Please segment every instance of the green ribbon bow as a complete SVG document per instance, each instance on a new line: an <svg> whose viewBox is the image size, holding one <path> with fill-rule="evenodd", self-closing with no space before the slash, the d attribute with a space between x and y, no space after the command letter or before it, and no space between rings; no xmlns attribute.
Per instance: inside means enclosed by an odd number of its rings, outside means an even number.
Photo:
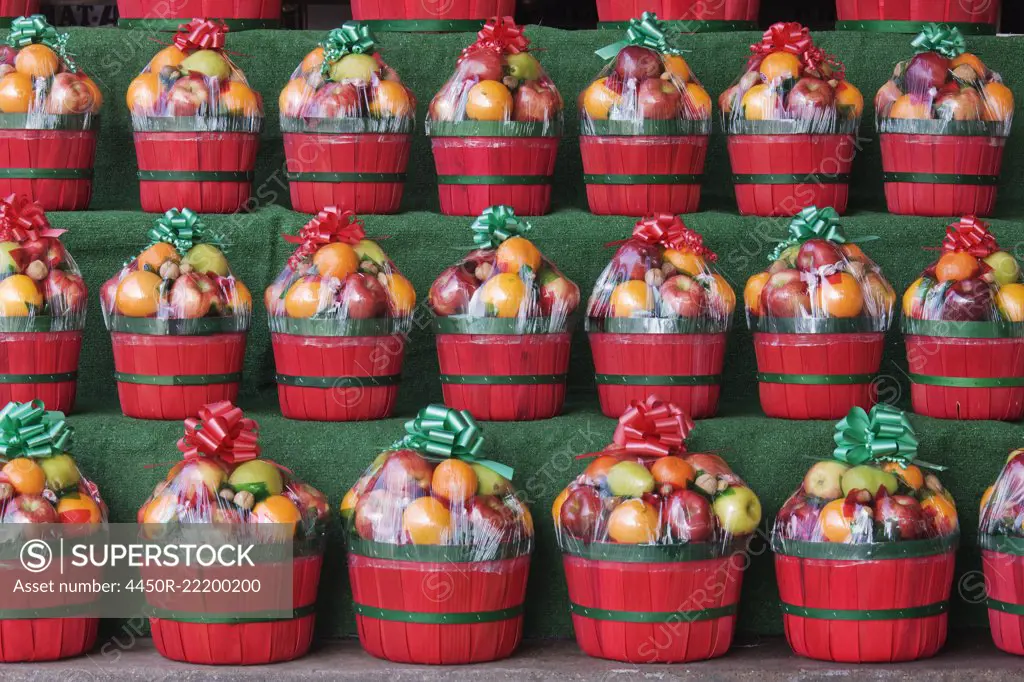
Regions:
<svg viewBox="0 0 1024 682"><path fill-rule="evenodd" d="M372 54L375 48L375 42L369 27L362 23L354 21L347 21L339 28L331 30L327 37L321 44L324 50L324 61L321 68L322 73L325 77L329 76L330 66L349 54Z"/></svg>
<svg viewBox="0 0 1024 682"><path fill-rule="evenodd" d="M523 236L533 228L530 224L517 216L511 207L503 205L489 207L484 210L471 226L474 236L474 243L480 248L495 248L508 239L514 236Z"/></svg>
<svg viewBox="0 0 1024 682"><path fill-rule="evenodd" d="M40 399L25 403L10 402L0 412L0 455L8 460L18 457L46 458L66 453L70 448L73 430L66 422L64 413L55 411L47 411Z"/></svg>
<svg viewBox="0 0 1024 682"><path fill-rule="evenodd" d="M77 67L67 52L67 42L69 37L68 33L58 33L54 27L50 25L44 15L36 14L35 15L18 17L12 21L7 41L10 46L19 49L32 44L43 44L53 49L66 64L71 73L77 71Z"/></svg>
<svg viewBox="0 0 1024 682"><path fill-rule="evenodd" d="M952 59L966 52L966 42L958 27L931 23L924 26L922 32L915 37L911 43L918 53L930 51L936 52L947 58Z"/></svg>
<svg viewBox="0 0 1024 682"><path fill-rule="evenodd" d="M639 19L635 18L630 19L626 32L626 38L597 50L596 54L606 61L615 57L622 48L631 45L635 45L649 48L663 54L678 54L682 51L668 45L665 34L666 30L665 25L654 13L645 11Z"/></svg>
<svg viewBox="0 0 1024 682"><path fill-rule="evenodd" d="M944 467L919 460L915 462L919 441L905 413L901 410L886 404L876 404L868 414L862 407L853 407L846 417L836 424L834 438L836 445L832 455L836 459L853 466L876 462L894 462L904 468L912 464L935 470L942 471Z"/></svg>
<svg viewBox="0 0 1024 682"><path fill-rule="evenodd" d="M790 236L776 246L770 256L770 261L776 261L786 249L792 246L797 246L811 239L824 239L837 244L843 244L849 241L839 222L840 216L833 207L827 207L819 209L815 206L809 206L798 213L792 220L789 226Z"/></svg>
<svg viewBox="0 0 1024 682"><path fill-rule="evenodd" d="M199 215L190 209L186 208L181 210L171 209L155 221L154 225L147 233L151 245L161 242L165 242L172 245L180 254L184 255L197 243L202 242L212 244L225 251L223 240L220 236L210 232L202 221Z"/></svg>
<svg viewBox="0 0 1024 682"><path fill-rule="evenodd" d="M394 447L414 449L426 455L447 458L453 457L471 463L481 464L507 479L511 480L514 473L513 468L501 463L479 457L483 444L482 430L468 411L461 411L441 405L431 405L419 411L416 418L407 422L404 427L407 433Z"/></svg>

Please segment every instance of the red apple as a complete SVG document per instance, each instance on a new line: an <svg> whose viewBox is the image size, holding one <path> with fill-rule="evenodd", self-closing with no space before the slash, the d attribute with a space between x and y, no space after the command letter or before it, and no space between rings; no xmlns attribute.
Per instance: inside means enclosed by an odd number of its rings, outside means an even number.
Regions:
<svg viewBox="0 0 1024 682"><path fill-rule="evenodd" d="M56 74L53 79L49 96L47 100L46 109L47 113L56 114L83 114L93 109L95 104L92 90L84 79L77 74L65 72Z"/></svg>
<svg viewBox="0 0 1024 682"><path fill-rule="evenodd" d="M993 301L993 292L988 283L979 278L957 281L949 289L943 302L942 316L944 320L959 321L987 321L992 319L995 312Z"/></svg>
<svg viewBox="0 0 1024 682"><path fill-rule="evenodd" d="M330 513L330 504L328 498L320 491L305 483L289 483L287 490L289 496L302 512L304 517L309 516L321 520L326 519Z"/></svg>
<svg viewBox="0 0 1024 682"><path fill-rule="evenodd" d="M731 469L724 459L716 455L701 453L694 453L684 458L698 473L705 473L719 478L732 476L734 475Z"/></svg>
<svg viewBox="0 0 1024 682"><path fill-rule="evenodd" d="M554 89L544 86L537 82L527 82L520 85L516 90L514 98L513 117L514 121L539 122L553 121L560 108L558 93Z"/></svg>
<svg viewBox="0 0 1024 682"><path fill-rule="evenodd" d="M842 251L833 243L823 239L811 239L801 245L797 254L796 263L798 269L804 272L816 272L825 267L835 266L845 260Z"/></svg>
<svg viewBox="0 0 1024 682"><path fill-rule="evenodd" d="M634 79L639 80L659 77L664 69L661 55L652 49L640 46L630 45L621 49L618 54L615 65L615 72L624 80Z"/></svg>
<svg viewBox="0 0 1024 682"><path fill-rule="evenodd" d="M227 473L224 467L219 464L219 460L197 459L182 462L174 467L168 472L167 479L178 493L179 500L184 500L190 502L212 500L218 493L222 485L227 482Z"/></svg>
<svg viewBox="0 0 1024 682"><path fill-rule="evenodd" d="M375 276L365 273L353 273L346 276L338 294L344 315L351 319L364 319L380 317L384 315L388 304L388 296L387 292Z"/></svg>
<svg viewBox="0 0 1024 682"><path fill-rule="evenodd" d="M367 540L382 542L397 543L401 534L401 522L406 500L383 489L378 489L361 496L355 506L353 521L356 532L359 536Z"/></svg>
<svg viewBox="0 0 1024 682"><path fill-rule="evenodd" d="M505 540L514 526L516 519L516 515L500 497L493 495L476 495L467 502L466 509L473 535L472 544L492 544Z"/></svg>
<svg viewBox="0 0 1024 682"><path fill-rule="evenodd" d="M803 496L795 496L789 499L780 511L776 521L776 527L781 529L784 538L809 541L813 541L818 522L820 509Z"/></svg>
<svg viewBox="0 0 1024 682"><path fill-rule="evenodd" d="M190 75L178 79L170 89L167 98L167 107L169 115L174 116L192 117L205 111L209 107L210 92L203 75Z"/></svg>
<svg viewBox="0 0 1024 682"><path fill-rule="evenodd" d="M670 278L663 283L660 289L662 304L662 314L667 316L698 317L706 305L706 299L704 290L696 280L687 275L678 274Z"/></svg>
<svg viewBox="0 0 1024 682"><path fill-rule="evenodd" d="M375 489L382 489L392 493L419 496L426 493L430 490L433 471L433 465L418 453L412 450L403 449L392 452L387 458L383 464L374 485Z"/></svg>
<svg viewBox="0 0 1024 682"><path fill-rule="evenodd" d="M21 248L25 256L24 260L26 264L36 260L42 260L50 268L56 268L65 262L67 255L67 251L63 245L58 239L52 238L42 238L40 239L32 240L22 243Z"/></svg>
<svg viewBox="0 0 1024 682"><path fill-rule="evenodd" d="M711 540L714 530L711 506L706 498L693 490L686 489L673 491L665 500L665 516L666 532L672 542L703 542Z"/></svg>
<svg viewBox="0 0 1024 682"><path fill-rule="evenodd" d="M890 496L884 493L875 500L874 518L877 523L882 525L884 534L887 540L913 540L925 535L925 523L921 506L914 497L903 495Z"/></svg>
<svg viewBox="0 0 1024 682"><path fill-rule="evenodd" d="M479 286L479 281L472 272L461 265L448 267L432 284L428 297L428 304L437 315L444 316L459 314L465 312L473 295Z"/></svg>
<svg viewBox="0 0 1024 682"><path fill-rule="evenodd" d="M637 240L630 240L623 244L612 258L610 271L616 279L627 280L643 280L647 271L653 268L660 268L662 262L658 248Z"/></svg>
<svg viewBox="0 0 1024 682"><path fill-rule="evenodd" d="M51 269L45 282L46 298L51 307L51 314L55 316L61 316L71 312L83 310L86 303L87 293L86 285L80 275L55 269Z"/></svg>
<svg viewBox="0 0 1024 682"><path fill-rule="evenodd" d="M824 80L808 77L799 79L789 94L787 101L788 112L793 117L801 119L823 119L834 105L834 93L832 87Z"/></svg>
<svg viewBox="0 0 1024 682"><path fill-rule="evenodd" d="M483 48L468 49L459 62L456 71L456 77L464 81L468 80L475 81L488 80L501 81L504 74L504 55L498 50Z"/></svg>
<svg viewBox="0 0 1024 682"><path fill-rule="evenodd" d="M541 311L544 316L559 315L565 315L572 312L578 307L580 300L580 291L577 285L562 275L550 269L544 268L539 275L540 286L540 301Z"/></svg>
<svg viewBox="0 0 1024 682"><path fill-rule="evenodd" d="M600 540L596 536L601 524L603 512L603 507L600 495L595 489L589 486L578 486L573 489L563 502L560 512L560 526L574 537L589 541Z"/></svg>
<svg viewBox="0 0 1024 682"><path fill-rule="evenodd" d="M807 284L801 280L799 271L792 269L786 269L773 274L762 291L762 309L768 311L771 316L788 318L799 316L806 311L811 311L811 305Z"/></svg>
<svg viewBox="0 0 1024 682"><path fill-rule="evenodd" d="M43 495L18 495L7 504L2 518L3 523L39 524L46 523L58 523L59 519L55 508Z"/></svg>
<svg viewBox="0 0 1024 682"><path fill-rule="evenodd" d="M890 80L885 83L879 90L876 95L874 101L874 106L877 113L882 116L888 116L889 108L904 94L895 82Z"/></svg>
<svg viewBox="0 0 1024 682"><path fill-rule="evenodd" d="M170 301L173 317L180 319L192 319L204 317L210 312L212 301L208 288L205 292L201 284L201 279L211 282L204 276L189 273L181 276L172 284Z"/></svg>
<svg viewBox="0 0 1024 682"><path fill-rule="evenodd" d="M7 65L14 65L16 57L18 53L18 49L8 45L2 45L0 48L0 64Z"/></svg>
<svg viewBox="0 0 1024 682"><path fill-rule="evenodd" d="M101 303L104 310L111 311L116 310L116 293L119 282L119 276L115 275L103 284L100 291Z"/></svg>
<svg viewBox="0 0 1024 682"><path fill-rule="evenodd" d="M361 103L365 99L360 97L360 90L354 85L350 83L328 83L318 91L312 100L309 111L312 117L321 118L355 117L359 115L361 107Z"/></svg>
<svg viewBox="0 0 1024 682"><path fill-rule="evenodd" d="M974 88L965 88L962 92L957 84L953 83L954 88L953 92L941 92L935 102L937 117L944 120L979 120L983 106L982 100Z"/></svg>
<svg viewBox="0 0 1024 682"><path fill-rule="evenodd" d="M679 116L682 99L678 87L670 81L657 78L650 78L641 82L637 95L638 108L643 118L660 120L673 119Z"/></svg>
<svg viewBox="0 0 1024 682"><path fill-rule="evenodd" d="M932 88L940 88L949 78L949 72L950 60L934 52L924 52L915 55L911 60L904 75L907 93L922 95L926 93Z"/></svg>

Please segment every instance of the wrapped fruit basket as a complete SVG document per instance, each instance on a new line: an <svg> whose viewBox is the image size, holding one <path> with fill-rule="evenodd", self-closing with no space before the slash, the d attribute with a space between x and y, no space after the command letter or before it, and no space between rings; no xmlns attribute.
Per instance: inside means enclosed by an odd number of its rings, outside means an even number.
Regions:
<svg viewBox="0 0 1024 682"><path fill-rule="evenodd" d="M45 210L77 211L86 209L91 201L96 144L103 96L96 83L79 68L67 51L67 34L60 34L40 15L15 18L5 44L0 45L0 174L0 197L17 192L39 202Z"/></svg>
<svg viewBox="0 0 1024 682"><path fill-rule="evenodd" d="M1024 654L1024 498L1021 487L1024 482L1024 449L1018 448L1011 452L995 483L986 490L981 500L979 534L979 544L981 548L990 628L995 645L1002 650L1019 656Z"/></svg>
<svg viewBox="0 0 1024 682"><path fill-rule="evenodd" d="M210 17L220 20L233 31L253 29L271 29L279 27L283 0L174 0L170 2L156 2L152 0L117 0L120 27L175 32L181 24L190 22L194 17Z"/></svg>
<svg viewBox="0 0 1024 682"><path fill-rule="evenodd" d="M512 17L515 13L515 0L423 0L415 3L405 0L351 0L352 18L370 25L374 30L394 32L409 31L436 32L478 31L490 17Z"/></svg>
<svg viewBox="0 0 1024 682"><path fill-rule="evenodd" d="M563 101L557 89L529 48L529 41L510 17L490 19L479 33L476 42L464 49L457 62L455 72L431 101L426 121L426 132L431 138L438 179L441 212L447 215L477 216L487 207L498 204L508 205L521 215L543 215L550 210L552 174L563 125Z"/></svg>
<svg viewBox="0 0 1024 682"><path fill-rule="evenodd" d="M877 389L873 382L880 366L885 334L893 319L896 294L878 266L842 231L837 213L830 208L807 207L791 221L789 237L773 250L769 269L748 279L744 293L748 326L754 335L761 406L767 416L794 419L839 419L855 405L867 409L875 402Z"/></svg>
<svg viewBox="0 0 1024 682"><path fill-rule="evenodd" d="M937 22L956 26L964 34L995 34L1001 8L1002 0L959 0L954 2L946 0L836 0L837 19L836 30L853 30L877 32L916 33L921 31L927 23Z"/></svg>
<svg viewBox="0 0 1024 682"><path fill-rule="evenodd" d="M712 268L717 255L704 245L702 237L687 227L677 216L664 214L638 220L630 239L623 241L596 283L588 305L587 324L602 412L616 419L635 401L641 401L654 391L696 419L711 417L717 412L726 341L736 303L735 293L724 277Z"/></svg>
<svg viewBox="0 0 1024 682"><path fill-rule="evenodd" d="M363 224L351 213L329 206L302 228L297 237L284 237L298 247L265 295L277 372L276 377L282 413L288 418L333 421L377 419L390 416L395 406L405 346L417 297L413 287L375 241L365 238Z"/></svg>
<svg viewBox="0 0 1024 682"><path fill-rule="evenodd" d="M855 140L864 106L863 95L845 77L844 64L815 45L807 28L796 23L776 23L765 32L761 41L751 46L752 54L739 80L718 97L726 132L738 208L742 215L791 216L810 205L830 206L842 215L847 206L851 166L857 150Z"/></svg>
<svg viewBox="0 0 1024 682"><path fill-rule="evenodd" d="M366 25L347 21L341 28L332 30L324 41L305 57L280 95L280 112L293 210L305 213L316 213L329 205L361 213L396 213L401 200L415 119L416 98L377 52L373 37Z"/></svg>
<svg viewBox="0 0 1024 682"><path fill-rule="evenodd" d="M232 274L221 238L207 229L196 213L172 210L157 220L149 232L150 245L102 286L100 303L113 345L115 373L122 410L126 416L144 419L184 419L195 415L204 404L237 398L252 307L251 295L247 287Z"/></svg>
<svg viewBox="0 0 1024 682"><path fill-rule="evenodd" d="M347 538L349 575L360 643L372 656L402 663L445 665L487 662L509 656L519 644L522 633L523 610L534 532L532 516L511 485L512 468L482 457L483 436L470 413L431 404L405 425L406 435L386 451L378 455L342 501L341 508Z"/></svg>
<svg viewBox="0 0 1024 682"><path fill-rule="evenodd" d="M574 628L578 644L588 655L633 663L677 663L709 659L726 654L733 640L744 567L750 562L745 552L749 540L760 524L762 506L754 493L719 455L686 453L685 440L694 423L678 407L652 397L632 405L620 418L612 442L600 452L582 456L595 459L555 500L552 510L558 544L562 551Z"/></svg>
<svg viewBox="0 0 1024 682"><path fill-rule="evenodd" d="M906 291L903 298L903 326L914 412L932 417L950 419L985 419L1017 421L1024 417L1024 290L1019 263L1011 251L1001 249L985 223L973 217L965 217L947 227L939 258Z"/></svg>
<svg viewBox="0 0 1024 682"><path fill-rule="evenodd" d="M259 136L264 123L262 97L249 87L244 75L224 51L226 25L196 18L191 23L182 25L173 42L154 56L145 69L132 83L126 96L132 118L139 171L141 204L144 211L161 213L174 208L188 206L202 213L234 213L250 201Z"/></svg>
<svg viewBox="0 0 1024 682"><path fill-rule="evenodd" d="M153 641L160 654L172 660L211 665L255 665L291 660L303 656L309 649L313 636L316 597L320 578L325 530L331 508L325 496L281 465L260 456L258 425L228 401L202 406L195 417L185 420L185 436L177 443L183 457L156 486L151 496L137 513L144 532L173 534L178 524L215 526L227 537L247 538L264 537L263 542L293 542L292 577L293 618L276 619L248 617L243 613L214 613L212 600L199 609L191 606L201 595L147 595ZM216 565L207 570L191 565L171 574L179 579L214 579L221 567ZM266 523L267 534L252 532Z"/></svg>
<svg viewBox="0 0 1024 682"><path fill-rule="evenodd" d="M434 327L445 403L457 409L471 411L478 419L508 421L547 419L560 414L564 400L571 336L580 299L579 287L565 276L524 236L532 228L505 205L487 209L471 226L477 248L440 274L431 287L428 302L435 315Z"/></svg>
<svg viewBox="0 0 1024 682"><path fill-rule="evenodd" d="M23 403L9 402L0 412L0 464L0 525L24 524L24 534L36 533L28 527L41 524L73 524L76 533L88 533L107 521L108 511L96 485L82 474L75 460L70 454L73 429L67 424L63 413L45 410L40 401ZM95 596L90 594L43 594L7 595L0 613L0 661L5 663L49 661L79 656L90 650L96 641L99 618L89 616ZM53 565L35 578L59 580L63 572ZM10 562L9 570L23 572L24 568L16 560ZM5 537L11 538L12 529L5 531ZM24 612L35 614L26 619Z"/></svg>
<svg viewBox="0 0 1024 682"><path fill-rule="evenodd" d="M25 197L12 195L0 201L0 287L0 398L2 402L40 400L47 409L68 412L74 408L80 352L87 308L87 289L77 265L59 238L65 231L51 226L39 204L31 202Z"/></svg>
<svg viewBox="0 0 1024 682"><path fill-rule="evenodd" d="M625 39L602 48L595 53L607 62L600 74L580 95L580 148L589 207L592 213L640 216L663 213L677 214L697 211L711 126L711 99L696 78L678 49L666 42L666 26L653 14L645 12L640 19L630 20Z"/></svg>
<svg viewBox="0 0 1024 682"><path fill-rule="evenodd" d="M713 3L702 0L597 0L598 28L607 29L627 28L630 19L648 11L659 16L662 20L673 22L672 29L682 33L693 33L750 30L756 29L761 0L719 0Z"/></svg>
<svg viewBox="0 0 1024 682"><path fill-rule="evenodd" d="M898 214L928 216L991 215L994 210L1003 154L1012 123L1015 97L998 74L990 70L977 56L966 51L966 43L958 29L930 24L911 42L917 53L911 59L897 64L892 77L878 92L875 99L876 123L880 136L885 193L889 211Z"/></svg>
<svg viewBox="0 0 1024 682"><path fill-rule="evenodd" d="M856 406L836 427L833 456L810 467L802 484L780 510L771 535L787 640L796 654L816 659L849 663L888 663L932 657L945 643L947 618L959 530L954 499L930 469L942 469L916 460L918 440L904 412L879 403L868 413Z"/></svg>

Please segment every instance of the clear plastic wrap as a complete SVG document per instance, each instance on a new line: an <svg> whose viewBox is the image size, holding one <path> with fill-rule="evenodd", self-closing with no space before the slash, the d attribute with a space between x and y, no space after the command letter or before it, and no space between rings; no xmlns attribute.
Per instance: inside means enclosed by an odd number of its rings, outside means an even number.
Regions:
<svg viewBox="0 0 1024 682"><path fill-rule="evenodd" d="M512 468L483 457L484 436L470 413L437 405L430 405L405 425L406 435L377 457L342 500L341 510L348 547L348 563L361 643L373 656L406 663L461 663L480 662L508 656L519 643L529 559L535 541L532 515L511 484ZM402 620L386 615L397 611L418 615ZM413 591L401 585L418 585Z"/></svg>
<svg viewBox="0 0 1024 682"><path fill-rule="evenodd" d="M294 418L344 421L388 417L394 406L405 344L417 293L376 241L366 238L363 223L351 212L328 206L302 228L297 236L285 236L286 241L298 245L285 267L264 293L275 355L279 396L284 416ZM322 375L310 376L310 368L320 368ZM338 390L347 394L339 400Z"/></svg>
<svg viewBox="0 0 1024 682"><path fill-rule="evenodd" d="M1024 496L1021 485L1024 474L1024 449L1019 448L1011 451L995 482L987 488L981 498L978 543L981 548L989 619L994 643L999 649L1019 656L1024 654L1024 618L1020 609L1024 601L1024 588L1018 578L1024 570Z"/></svg>
<svg viewBox="0 0 1024 682"><path fill-rule="evenodd" d="M878 404L869 413L856 406L836 426L833 456L810 467L800 488L785 503L776 518L771 535L787 637L795 653L812 658L848 662L892 662L932 656L945 642L947 611L959 532L957 511L953 498L934 472L944 468L916 459L919 441L905 413L888 405ZM879 620L897 619L905 636L893 638ZM839 630L856 622L851 637L838 638Z"/></svg>

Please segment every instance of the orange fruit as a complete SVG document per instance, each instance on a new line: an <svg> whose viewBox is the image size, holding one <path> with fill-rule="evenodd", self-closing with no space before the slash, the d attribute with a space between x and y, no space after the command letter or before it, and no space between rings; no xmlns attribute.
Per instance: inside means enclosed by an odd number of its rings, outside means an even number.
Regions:
<svg viewBox="0 0 1024 682"><path fill-rule="evenodd" d="M761 315L761 295L765 286L772 276L770 272L763 272L754 275L748 279L744 289L744 302L746 307L752 314Z"/></svg>
<svg viewBox="0 0 1024 682"><path fill-rule="evenodd" d="M862 249L856 244L852 243L849 243L841 245L840 249L845 257L849 260L859 262L867 263L871 262Z"/></svg>
<svg viewBox="0 0 1024 682"><path fill-rule="evenodd" d="M354 510L359 498L359 493L353 488L348 490L344 496L339 509L340 513L344 515Z"/></svg>
<svg viewBox="0 0 1024 682"><path fill-rule="evenodd" d="M1011 90L1003 84L998 82L990 82L984 86L982 97L983 105L982 119L986 121L1000 122L1009 120L1012 116L1014 111L1014 98Z"/></svg>
<svg viewBox="0 0 1024 682"><path fill-rule="evenodd" d="M46 478L45 473L41 466L33 459L25 457L19 457L11 460L3 466L2 472L18 494L27 495L37 495L43 492Z"/></svg>
<svg viewBox="0 0 1024 682"><path fill-rule="evenodd" d="M184 52L175 45L169 45L160 51L150 60L149 65L150 72L159 75L162 69L167 66L178 67L185 60L186 56Z"/></svg>
<svg viewBox="0 0 1024 682"><path fill-rule="evenodd" d="M504 121L510 118L513 106L513 97L508 88L502 82L491 80L482 80L473 86L468 92L466 104L466 117L472 120L491 121Z"/></svg>
<svg viewBox="0 0 1024 682"><path fill-rule="evenodd" d="M56 53L46 45L40 44L30 44L21 49L15 58L15 69L19 72L32 77L49 78L60 70L60 62Z"/></svg>
<svg viewBox="0 0 1024 682"><path fill-rule="evenodd" d="M670 484L678 488L685 488L696 479L696 471L691 465L680 457L672 456L665 456L657 459L651 467L651 472L657 484Z"/></svg>
<svg viewBox="0 0 1024 682"><path fill-rule="evenodd" d="M166 260L172 260L177 263L182 259L177 251L171 244L164 242L157 242L149 247L140 254L136 260L139 270L148 269L158 273L160 268Z"/></svg>
<svg viewBox="0 0 1024 682"><path fill-rule="evenodd" d="M4 113L27 113L34 98L34 91L31 77L18 72L11 72L0 79L0 110Z"/></svg>
<svg viewBox="0 0 1024 682"><path fill-rule="evenodd" d="M1012 322L1024 322L1024 284L1016 283L1012 283L1000 287L997 293L996 300L1000 311L1006 320Z"/></svg>
<svg viewBox="0 0 1024 682"><path fill-rule="evenodd" d="M95 112L99 111L102 107L104 100L103 94L98 85L88 76L82 74L82 79L92 95L93 104L90 111Z"/></svg>
<svg viewBox="0 0 1024 682"><path fill-rule="evenodd" d="M765 56L759 67L759 71L766 82L771 83L777 79L786 80L799 78L801 70L801 63L799 58L794 54L787 52L775 52Z"/></svg>
<svg viewBox="0 0 1024 682"><path fill-rule="evenodd" d="M845 111L847 116L853 118L859 117L863 114L864 102L863 95L859 89L847 81L840 81L835 90L835 99L837 107L841 110Z"/></svg>
<svg viewBox="0 0 1024 682"><path fill-rule="evenodd" d="M830 317L849 318L858 316L863 309L864 302L860 284L854 276L844 272L822 279L815 291L818 308L825 311Z"/></svg>
<svg viewBox="0 0 1024 682"><path fill-rule="evenodd" d="M12 317L25 317L31 313L29 305L37 309L42 307L44 298L35 282L27 276L18 274L10 276L0 281L0 315Z"/></svg>
<svg viewBox="0 0 1024 682"><path fill-rule="evenodd" d="M954 503L942 493L936 493L924 499L921 504L923 512L932 522L933 526L940 535L947 535L953 533L957 528L958 515Z"/></svg>
<svg viewBox="0 0 1024 682"><path fill-rule="evenodd" d="M607 455L603 455L594 459L586 468L583 473L590 481L596 482L601 478L607 476L609 469L621 461L618 457Z"/></svg>
<svg viewBox="0 0 1024 682"><path fill-rule="evenodd" d="M306 105L315 96L315 90L302 78L290 81L281 92L279 98L279 108L282 115L294 117L301 116Z"/></svg>
<svg viewBox="0 0 1024 682"><path fill-rule="evenodd" d="M254 506L252 510L253 518L260 523L290 525L293 531L302 518L301 512L292 500L282 494L269 496Z"/></svg>
<svg viewBox="0 0 1024 682"><path fill-rule="evenodd" d="M639 499L629 499L618 505L611 513L608 519L608 535L614 542L628 544L654 543L657 539L660 524L659 515L653 506Z"/></svg>
<svg viewBox="0 0 1024 682"><path fill-rule="evenodd" d="M985 508L991 499L995 489L995 485L990 485L985 490L981 499L980 506L980 513L984 513Z"/></svg>
<svg viewBox="0 0 1024 682"><path fill-rule="evenodd" d="M250 291L246 285L240 280L232 278L230 286L225 287L229 307L233 310L252 310L252 296Z"/></svg>
<svg viewBox="0 0 1024 682"><path fill-rule="evenodd" d="M313 263L321 277L333 277L340 280L353 273L358 272L359 262L359 257L354 248L346 243L335 242L326 245L317 250L313 257Z"/></svg>
<svg viewBox="0 0 1024 682"><path fill-rule="evenodd" d="M542 263L542 257L540 251L527 239L516 235L506 240L499 245L496 252L496 265L499 272L514 273L518 274L524 266L537 273Z"/></svg>
<svg viewBox="0 0 1024 682"><path fill-rule="evenodd" d="M700 119L705 119L710 118L712 109L712 104L710 96L705 89L698 84L690 82L686 84L685 92L686 94L686 110L693 118Z"/></svg>
<svg viewBox="0 0 1024 682"><path fill-rule="evenodd" d="M432 493L452 503L461 503L476 493L478 481L475 471L470 465L460 460L450 458L441 462L435 467L431 483Z"/></svg>
<svg viewBox="0 0 1024 682"><path fill-rule="evenodd" d="M304 277L295 282L289 289L285 297L285 312L288 317L297 318L309 318L315 315L321 308L321 296L322 290L320 278L314 277Z"/></svg>
<svg viewBox="0 0 1024 682"><path fill-rule="evenodd" d="M913 311L914 303L918 296L918 293L925 281L922 276L913 282L904 293L902 301L902 310L904 315L909 318L913 317Z"/></svg>
<svg viewBox="0 0 1024 682"><path fill-rule="evenodd" d="M905 468L895 462L887 462L882 467L883 471L889 472L895 475L899 478L909 487L914 490L920 490L924 485L924 476L922 471L918 466L911 464Z"/></svg>
<svg viewBox="0 0 1024 682"><path fill-rule="evenodd" d="M397 315L406 316L411 314L416 302L416 293L414 287L408 279L399 273L393 273L387 276L388 286L387 288L392 305Z"/></svg>
<svg viewBox="0 0 1024 682"><path fill-rule="evenodd" d="M830 502L823 507L820 513L819 522L822 533L827 541L842 543L847 541L852 535L853 516L846 516L844 509L846 503L844 497Z"/></svg>
<svg viewBox="0 0 1024 682"><path fill-rule="evenodd" d="M251 117L261 115L261 110L259 100L255 92L247 84L237 81L229 81L220 93L220 107L230 114Z"/></svg>
<svg viewBox="0 0 1024 682"><path fill-rule="evenodd" d="M126 275L118 284L115 295L115 301L118 313L128 317L146 317L154 315L159 308L160 296L160 290L163 280L159 275L153 272L142 270L137 270Z"/></svg>
<svg viewBox="0 0 1024 682"><path fill-rule="evenodd" d="M381 80L374 92L374 98L369 107L370 114L379 117L410 117L413 112L413 103L405 86L398 82L389 80Z"/></svg>
<svg viewBox="0 0 1024 682"><path fill-rule="evenodd" d="M410 503L403 513L402 520L403 529L413 544L442 544L446 538L450 522L450 513L443 503L432 497L421 497Z"/></svg>
<svg viewBox="0 0 1024 682"><path fill-rule="evenodd" d="M951 71L962 64L966 64L972 67L972 68L979 77L985 76L987 70L981 59L974 54L965 52L951 60L949 70Z"/></svg>
<svg viewBox="0 0 1024 682"><path fill-rule="evenodd" d="M611 108L621 100L621 96L605 86L606 78L600 78L589 85L580 96L581 107L592 120L608 120Z"/></svg>
<svg viewBox="0 0 1024 682"><path fill-rule="evenodd" d="M560 525L560 511L570 492L569 488L564 488L555 499L553 503L551 513L552 513L552 517L556 526Z"/></svg>
<svg viewBox="0 0 1024 682"><path fill-rule="evenodd" d="M630 280L619 284L613 289L610 299L611 313L612 317L630 317L652 312L655 304L655 298L652 288L643 280Z"/></svg>
<svg viewBox="0 0 1024 682"><path fill-rule="evenodd" d="M679 251L672 249L667 249L663 255L664 259L681 272L693 276L699 275L707 270L706 262L703 257L690 251Z"/></svg>
<svg viewBox="0 0 1024 682"><path fill-rule="evenodd" d="M691 75L691 71L687 63L683 57L678 55L664 55L662 59L666 71L681 82L686 82L690 80Z"/></svg>
<svg viewBox="0 0 1024 682"><path fill-rule="evenodd" d="M78 493L73 493L63 497L58 501L56 509L60 523L85 524L97 524L101 522L102 516L99 506L90 496Z"/></svg>
<svg viewBox="0 0 1024 682"><path fill-rule="evenodd" d="M484 283L480 291L481 300L497 317L508 318L517 316L527 292L525 284L517 274L507 273L502 273L492 277Z"/></svg>
<svg viewBox="0 0 1024 682"><path fill-rule="evenodd" d="M133 80L128 90L126 99L129 110L133 113L144 113L154 111L160 99L161 89L159 78L155 73L143 73Z"/></svg>
<svg viewBox="0 0 1024 682"><path fill-rule="evenodd" d="M735 309L737 300L735 292L722 275L718 273L713 273L708 292L712 300L719 300L722 304L723 312L730 315Z"/></svg>
<svg viewBox="0 0 1024 682"><path fill-rule="evenodd" d="M324 47L317 47L307 54L301 63L300 67L303 72L310 73L321 69L325 58Z"/></svg>
<svg viewBox="0 0 1024 682"><path fill-rule="evenodd" d="M744 94L741 103L741 107L747 120L770 120L780 117L782 99L778 92L768 85L761 83L753 86Z"/></svg>
<svg viewBox="0 0 1024 682"><path fill-rule="evenodd" d="M940 282L965 280L975 276L980 269L980 265L977 258L966 252L949 252L942 255L935 266L936 277Z"/></svg>
<svg viewBox="0 0 1024 682"><path fill-rule="evenodd" d="M896 119L929 119L932 117L931 112L931 105L929 100L906 94L898 98L892 105L889 111L889 117Z"/></svg>

